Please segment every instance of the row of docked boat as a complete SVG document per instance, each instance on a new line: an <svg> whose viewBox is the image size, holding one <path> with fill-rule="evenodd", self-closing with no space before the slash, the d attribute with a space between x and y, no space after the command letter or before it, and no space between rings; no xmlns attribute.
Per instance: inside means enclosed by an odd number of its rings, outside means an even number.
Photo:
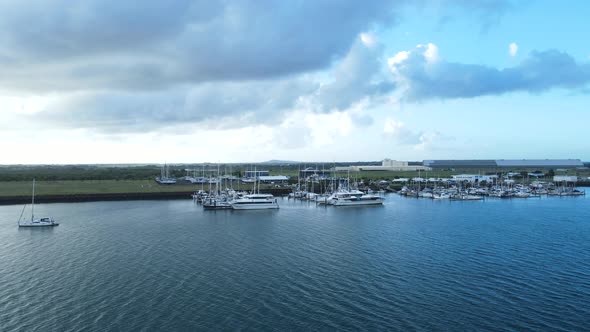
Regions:
<svg viewBox="0 0 590 332"><path fill-rule="evenodd" d="M319 205L346 206L366 206L383 205L385 198L381 195L376 195L369 189L365 192L358 190L358 182L351 181L349 172L348 178L337 178L335 174L331 177L312 175L306 178L303 183L299 176L297 187L293 192L289 194L289 199L295 199L311 201ZM321 195L315 192L314 187L317 183L319 190L324 191ZM302 187L307 189L311 187L311 191L301 190ZM377 193L380 194L384 193L384 190ZM326 185L322 188L322 184Z"/></svg>
<svg viewBox="0 0 590 332"><path fill-rule="evenodd" d="M397 193L403 196L434 199L438 200L442 200L446 199L451 200L467 200L471 201L476 200L482 200L483 196L468 191L455 189L431 189L427 188L420 191L404 187Z"/></svg>
<svg viewBox="0 0 590 332"><path fill-rule="evenodd" d="M299 190L289 194L289 198L312 201L319 205L348 206L382 205L385 200L383 196L368 193L355 189L340 189L334 192L323 194L318 194Z"/></svg>
<svg viewBox="0 0 590 332"><path fill-rule="evenodd" d="M209 193L202 190L194 193L193 196L194 201L201 204L205 210L219 210L223 209L244 210L279 209L279 206L277 200L272 194L260 194L260 182L255 180L253 183L253 189L251 194L241 191L239 192L232 189L221 190L221 185L219 182L215 183L215 190L209 190Z"/></svg>
<svg viewBox="0 0 590 332"><path fill-rule="evenodd" d="M585 195L585 191L579 190L573 187L557 187L549 185L530 185L530 186L519 184L518 185L507 187L502 186L480 187L476 186L468 188L462 188L454 186L447 188L425 188L421 190L413 189L405 186L397 193L403 196L423 198L458 200L481 200L485 197L508 198L528 198L541 197L542 195L553 196L581 196Z"/></svg>
<svg viewBox="0 0 590 332"><path fill-rule="evenodd" d="M229 189L220 192L210 193L201 190L193 194L193 199L196 203L201 204L205 210L217 210L226 209L243 210L266 209L278 209L279 207L277 200L272 194L264 194L256 193L250 194L243 192L239 192Z"/></svg>
<svg viewBox="0 0 590 332"><path fill-rule="evenodd" d="M277 200L272 194L261 194L254 189L252 194L227 189L222 191L208 192L201 190L193 194L193 200L197 203L202 205L204 209L210 210L217 209L233 209L237 210L254 209L275 209L279 208ZM345 206L355 206L382 205L385 199L383 196L374 194L370 192L364 192L357 189L341 188L331 193L319 194L300 190L296 190L288 195L289 199L297 199L310 201L320 205Z"/></svg>

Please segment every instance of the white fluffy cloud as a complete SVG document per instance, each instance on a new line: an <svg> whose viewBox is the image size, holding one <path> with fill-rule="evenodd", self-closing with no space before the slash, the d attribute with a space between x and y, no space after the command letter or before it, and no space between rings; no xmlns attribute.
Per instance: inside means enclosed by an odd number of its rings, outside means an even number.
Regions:
<svg viewBox="0 0 590 332"><path fill-rule="evenodd" d="M424 50L423 55L427 62L430 63L434 63L438 61L439 59L438 48L435 44L429 43L425 45L418 45L419 48L424 48Z"/></svg>
<svg viewBox="0 0 590 332"><path fill-rule="evenodd" d="M389 117L385 120L384 125L383 132L385 136L394 140L398 143L403 144L415 145L420 144L420 138L423 134L420 132L415 132L411 130L402 122Z"/></svg>
<svg viewBox="0 0 590 332"><path fill-rule="evenodd" d="M389 117L384 121L383 133L386 139L392 140L397 144L410 146L415 150L430 150L439 147L441 142L444 142L455 139L453 137L444 135L437 131L416 131L409 128L402 122Z"/></svg>
<svg viewBox="0 0 590 332"><path fill-rule="evenodd" d="M515 57L518 51L518 44L517 44L514 42L513 42L509 44L509 52L510 56Z"/></svg>
<svg viewBox="0 0 590 332"><path fill-rule="evenodd" d="M274 127L273 141L278 148L293 149L300 148L311 145L315 147L322 147L330 145L337 141L342 137L348 136L354 128L362 127L366 123L359 123L355 120L361 113L357 108L345 111L339 111L323 114L314 112L307 110L297 110L288 114L282 123Z"/></svg>
<svg viewBox="0 0 590 332"><path fill-rule="evenodd" d="M374 37L370 37L366 34L361 34L358 40L352 47L346 56L335 67L331 72L331 77L330 81L322 85L314 97L314 100L318 106L322 107L323 111L340 110L344 110L365 99L373 99L390 93L395 87L392 80L387 77L386 67L382 58L383 50L383 45L379 44Z"/></svg>

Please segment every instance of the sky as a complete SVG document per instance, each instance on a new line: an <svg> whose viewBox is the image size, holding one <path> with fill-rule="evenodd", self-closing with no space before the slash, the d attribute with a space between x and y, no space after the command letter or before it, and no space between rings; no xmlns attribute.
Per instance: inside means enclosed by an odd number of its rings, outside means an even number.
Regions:
<svg viewBox="0 0 590 332"><path fill-rule="evenodd" d="M454 159L543 159L572 158L590 161L590 144L586 132L590 119L590 45L587 41L589 1L434 0L312 1L247 0L203 1L176 0L160 1L134 1L0 0L0 147L0 164L41 164L259 162L268 160L339 161Z"/></svg>

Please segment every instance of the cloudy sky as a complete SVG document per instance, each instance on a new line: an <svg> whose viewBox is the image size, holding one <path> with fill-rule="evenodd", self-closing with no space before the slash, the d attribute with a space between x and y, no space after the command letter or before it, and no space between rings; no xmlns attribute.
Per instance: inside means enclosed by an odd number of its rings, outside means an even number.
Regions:
<svg viewBox="0 0 590 332"><path fill-rule="evenodd" d="M587 133L590 122L590 45L587 41L589 5L587 1L523 1L491 0L351 1L329 0L297 1L261 0L191 1L187 0L139 1L0 0L0 124L1 164L30 163L249 162L275 159L309 161L340 161L393 159L578 158L590 161L590 143Z"/></svg>

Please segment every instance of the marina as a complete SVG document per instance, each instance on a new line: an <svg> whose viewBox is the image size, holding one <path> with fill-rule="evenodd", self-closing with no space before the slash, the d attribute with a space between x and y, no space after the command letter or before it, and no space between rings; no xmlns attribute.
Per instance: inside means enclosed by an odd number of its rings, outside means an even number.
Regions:
<svg viewBox="0 0 590 332"><path fill-rule="evenodd" d="M402 332L471 331L590 331L590 154L586 125L590 120L590 60L587 43L589 2L494 0L407 1L395 0L357 1L151 1L140 3L117 1L0 1L2 15L0 39L0 139L4 143L0 160L0 332L9 331L398 331Z"/></svg>
<svg viewBox="0 0 590 332"><path fill-rule="evenodd" d="M461 200L480 200L486 197L505 198L538 198L542 196L583 196L586 194L585 190L579 189L575 186L574 182L569 183L565 182L559 183L535 181L528 185L521 183L515 184L514 181L505 181L500 184L483 184L459 182L452 182L444 180L433 179L432 181L417 181L411 186L404 186L398 193L403 196L422 198L440 199Z"/></svg>
<svg viewBox="0 0 590 332"><path fill-rule="evenodd" d="M542 173L527 173L525 178L522 173L512 172L496 175L458 174L448 178L422 178L419 172L417 177L409 179L398 178L390 181L385 179L368 181L350 176L349 170L346 177L339 177L335 171L315 170L309 168L299 171L296 184L291 185L291 190L287 198L314 202L318 205L349 206L381 205L385 201L384 192L395 192L402 196L409 197L443 200L478 201L487 198L513 198L517 199L530 198L539 198L543 196L584 196L587 192L577 188L578 176L554 176L552 181L540 180ZM232 202L236 200L243 200L244 195L260 193L260 179L263 176L255 175L247 179L252 179L253 191L238 191L227 187L227 179L225 191L220 190L224 180L220 179L215 185L215 190L210 186L210 191L200 190L192 195L194 202L202 204L204 209L228 209L235 208ZM399 190L393 189L392 185L398 183L404 185Z"/></svg>

